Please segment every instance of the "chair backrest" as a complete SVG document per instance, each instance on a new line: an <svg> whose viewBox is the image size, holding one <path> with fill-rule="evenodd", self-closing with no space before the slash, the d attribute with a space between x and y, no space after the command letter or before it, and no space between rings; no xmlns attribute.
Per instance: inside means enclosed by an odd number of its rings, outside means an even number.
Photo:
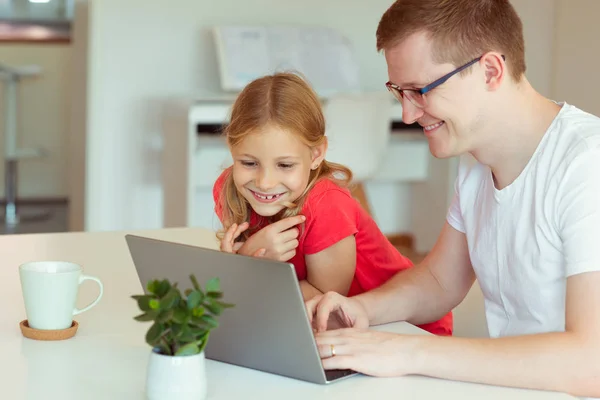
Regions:
<svg viewBox="0 0 600 400"><path fill-rule="evenodd" d="M386 91L378 92L343 94L339 94L329 97L324 103L324 113L326 121L326 133L329 145L326 160L342 164L351 169L354 175L354 181L361 181L370 178L378 169L385 153L389 141L391 130L391 117L393 100Z"/></svg>

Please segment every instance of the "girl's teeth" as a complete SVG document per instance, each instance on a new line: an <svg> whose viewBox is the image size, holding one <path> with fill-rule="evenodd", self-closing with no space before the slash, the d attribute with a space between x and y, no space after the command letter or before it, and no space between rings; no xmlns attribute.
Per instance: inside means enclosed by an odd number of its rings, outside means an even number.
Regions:
<svg viewBox="0 0 600 400"><path fill-rule="evenodd" d="M280 195L279 194L275 195L267 195L267 196L256 193L257 196L262 199L269 200L274 199L272 198L276 198Z"/></svg>

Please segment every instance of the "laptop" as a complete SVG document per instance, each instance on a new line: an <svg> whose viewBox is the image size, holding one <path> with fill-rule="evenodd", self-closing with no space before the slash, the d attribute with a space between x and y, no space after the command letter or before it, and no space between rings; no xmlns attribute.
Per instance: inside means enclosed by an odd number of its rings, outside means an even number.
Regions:
<svg viewBox="0 0 600 400"><path fill-rule="evenodd" d="M172 282L178 282L178 287L183 291L192 286L189 276L193 273L202 287L211 278L218 277L224 294L223 301L235 304L235 308L227 308L219 318L219 326L212 331L205 350L206 358L318 384L326 384L358 374L351 370L324 370L308 318L293 264L228 253L210 249L133 235L126 235L126 241L141 283L145 291L147 282L154 279L167 279Z"/></svg>

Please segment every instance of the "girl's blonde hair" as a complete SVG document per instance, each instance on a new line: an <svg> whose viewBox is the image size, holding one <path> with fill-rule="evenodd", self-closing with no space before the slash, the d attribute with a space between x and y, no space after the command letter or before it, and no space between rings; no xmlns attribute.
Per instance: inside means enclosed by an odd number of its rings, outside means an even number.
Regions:
<svg viewBox="0 0 600 400"><path fill-rule="evenodd" d="M311 148L321 145L326 141L325 130L325 122L319 98L309 84L298 75L291 73L278 73L256 79L246 86L237 98L232 108L230 122L224 130L228 147L233 148L242 142L247 135L257 132L268 125L272 125L296 135L306 145ZM307 194L319 179L324 178L332 179L341 186L347 187L352 179L352 173L350 169L342 165L323 160L316 169L310 171L309 182L303 193L294 203L290 203L278 214L268 219L269 223L298 214L301 210ZM222 211L223 229L217 236L222 239L223 234L231 225L249 222L251 208L249 203L238 191L233 180L233 174L229 172L219 199ZM251 227L241 235L240 239L245 240L252 234L256 227Z"/></svg>

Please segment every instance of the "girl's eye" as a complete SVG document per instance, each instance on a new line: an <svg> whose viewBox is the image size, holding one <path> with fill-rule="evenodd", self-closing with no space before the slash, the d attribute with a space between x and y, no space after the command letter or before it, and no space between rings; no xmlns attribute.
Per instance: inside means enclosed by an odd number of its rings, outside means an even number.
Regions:
<svg viewBox="0 0 600 400"><path fill-rule="evenodd" d="M296 164L288 163L282 163L278 165L280 166L279 167L283 169L290 169L294 167L295 165Z"/></svg>
<svg viewBox="0 0 600 400"><path fill-rule="evenodd" d="M250 161L240 161L241 164L245 167L252 167L256 166L256 162Z"/></svg>

